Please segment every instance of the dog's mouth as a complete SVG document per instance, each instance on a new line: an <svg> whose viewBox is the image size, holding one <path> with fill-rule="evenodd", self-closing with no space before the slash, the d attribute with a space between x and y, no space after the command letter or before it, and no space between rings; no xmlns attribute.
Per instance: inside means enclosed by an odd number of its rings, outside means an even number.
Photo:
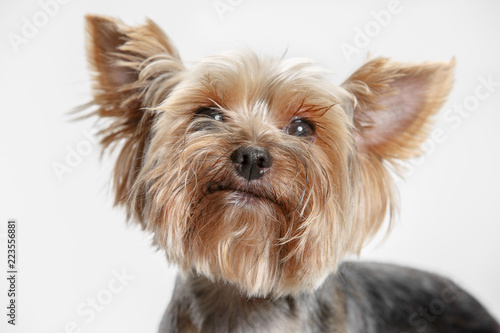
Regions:
<svg viewBox="0 0 500 333"><path fill-rule="evenodd" d="M254 203L261 200L267 200L272 202L276 201L264 194L254 189L249 186L236 186L230 183L224 183L210 183L207 187L207 194L213 194L219 192L226 192L231 194L231 198L237 203Z"/></svg>

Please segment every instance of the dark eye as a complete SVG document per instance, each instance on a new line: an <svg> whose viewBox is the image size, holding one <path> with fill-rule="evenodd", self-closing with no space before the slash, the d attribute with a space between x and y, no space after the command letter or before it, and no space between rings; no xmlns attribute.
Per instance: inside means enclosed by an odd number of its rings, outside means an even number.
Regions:
<svg viewBox="0 0 500 333"><path fill-rule="evenodd" d="M210 107L201 107L196 111L196 115L199 116L206 116L213 119L217 121L223 121L224 119L223 115L220 110Z"/></svg>
<svg viewBox="0 0 500 333"><path fill-rule="evenodd" d="M303 119L300 118L292 120L286 129L286 133L290 135L293 135L299 137L312 137L314 134L314 126L310 121Z"/></svg>

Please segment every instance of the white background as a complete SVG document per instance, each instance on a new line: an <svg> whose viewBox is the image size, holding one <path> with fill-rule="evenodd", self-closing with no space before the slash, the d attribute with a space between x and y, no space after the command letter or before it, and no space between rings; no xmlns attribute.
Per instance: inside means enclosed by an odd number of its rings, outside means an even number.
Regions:
<svg viewBox="0 0 500 333"><path fill-rule="evenodd" d="M445 120L441 115L455 106L474 101L474 95L482 77L500 82L499 1L402 1L402 12L392 16L389 24L378 31L373 30L369 43L349 60L341 51L342 42L354 45L357 28L362 30L374 22L371 12L388 8L386 0L365 2L232 0L166 1L72 1L60 6L56 14L16 51L8 39L9 32L22 36L23 17L33 23L33 16L43 10L39 1L2 1L0 5L0 113L0 232L5 233L7 219L13 217L19 220L19 294L18 325L14 328L5 324L6 282L0 272L0 332L61 333L74 322L80 332L154 332L171 295L175 272L149 244L149 237L133 226L127 228L122 210L113 208L109 182L112 159L99 159L99 145L92 144L92 152L60 180L52 169L55 162L65 164L69 149L75 149L87 140L84 132L92 130L93 120L71 122L67 112L90 99L90 87L85 56L84 13L97 13L119 17L129 24L141 24L146 16L152 18L170 35L188 65L197 59L229 48L248 46L259 52L279 57L287 50L287 57L308 57L333 71L332 81L339 83L364 61L368 52L402 61L448 60L455 56L457 60L456 85L436 124L444 133L445 139L435 145L428 155L414 164L405 181L399 184L402 206L400 217L387 241L369 246L361 255L361 259L393 262L431 270L451 277L478 297L496 316L500 318L500 175L500 87L496 86L490 96L480 99L472 111L455 122ZM86 306L90 298L110 296L108 284L114 282L113 271L123 271L134 278L93 317L78 315L77 308ZM5 271L5 237L1 242L0 268ZM213 5L228 2L232 9L219 14Z"/></svg>

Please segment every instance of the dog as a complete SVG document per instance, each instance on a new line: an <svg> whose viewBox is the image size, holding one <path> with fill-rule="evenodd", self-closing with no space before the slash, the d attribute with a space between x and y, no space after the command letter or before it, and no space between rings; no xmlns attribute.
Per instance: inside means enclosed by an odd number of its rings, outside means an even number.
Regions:
<svg viewBox="0 0 500 333"><path fill-rule="evenodd" d="M168 262L176 264L180 271L170 303L160 324L159 332L385 332L500 332L499 324L478 301L451 281L434 274L395 265L343 261L348 255L357 254L380 228L386 215L396 212L395 191L390 169L396 170L402 161L418 156L434 114L440 109L452 87L455 62L398 63L387 58L375 58L365 63L340 86L327 82L322 69L308 60L261 57L248 50L227 52L205 58L187 69L170 39L149 19L144 25L131 27L114 18L88 15L86 19L88 35L88 57L93 73L93 100L86 115L97 115L106 126L100 132L103 149L118 151L114 174L115 204L126 209L128 219L136 222L153 235L154 245L164 251Z"/></svg>

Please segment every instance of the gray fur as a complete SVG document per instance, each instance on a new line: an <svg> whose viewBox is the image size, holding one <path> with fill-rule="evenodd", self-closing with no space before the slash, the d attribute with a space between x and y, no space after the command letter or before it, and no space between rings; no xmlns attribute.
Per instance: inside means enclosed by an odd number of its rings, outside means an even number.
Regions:
<svg viewBox="0 0 500 333"><path fill-rule="evenodd" d="M192 274L184 278L178 277L172 299L162 320L159 333L189 332L218 333L241 332L285 332L318 333L322 332L343 333L412 333L455 332L500 333L500 326L481 304L470 295L449 280L434 274L388 264L347 262L340 266L337 274L330 276L324 284L313 293L277 299L259 298L246 298L233 286L218 282L214 283L205 278Z"/></svg>

